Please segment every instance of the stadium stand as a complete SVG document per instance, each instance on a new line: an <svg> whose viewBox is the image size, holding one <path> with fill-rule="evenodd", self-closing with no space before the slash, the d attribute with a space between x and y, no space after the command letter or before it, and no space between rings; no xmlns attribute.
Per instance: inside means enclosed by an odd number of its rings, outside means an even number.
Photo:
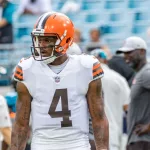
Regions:
<svg viewBox="0 0 150 150"><path fill-rule="evenodd" d="M127 37L132 35L136 35L140 36L146 40L148 44L150 43L146 33L148 28L150 24L149 13L150 12L148 8L150 3L150 0L81 0L77 1L82 5L78 13L68 13L67 15L74 21L75 27L81 30L84 41L85 42L81 44L84 45L89 41L89 31L93 28L97 27L97 28L101 29L101 33L103 33L103 38L111 50L113 54L119 46L123 43L123 39ZM14 44L5 46L0 46L0 66L8 66L5 68L13 68L15 64L17 64L18 60L25 56L30 55L30 51L31 39L30 34L32 30L34 23L38 16L32 16L24 15L17 19L14 14L14 40L15 38ZM53 0L52 6L54 11L59 11L62 7L66 1L58 0ZM19 0L13 0L17 7L19 4ZM148 52L149 57L150 53Z"/></svg>
<svg viewBox="0 0 150 150"><path fill-rule="evenodd" d="M118 37L113 34L122 34L119 36L123 36L123 32L126 32L126 37L133 34L139 34L139 33L144 31L143 35L144 33L146 36L146 32L145 30L148 25L149 22L148 9L147 9L149 2L150 4L149 0L97 0L80 0L77 2L81 3L81 7L80 11L76 14L71 13L67 15L73 20L73 21L76 27L82 29L84 23L83 37L84 35L85 42L89 40L87 34L88 36L89 29L95 26L96 27L106 26L106 31L104 35L104 39L109 37L114 36L114 39L118 40ZM18 37L20 41L20 37L29 35L29 37L33 26L33 22L37 19L35 17L23 16L21 18L14 23L15 36L16 40L16 42ZM62 7L63 6L65 1L57 0L53 2L53 7L54 11L59 11ZM144 21L145 24L142 24L141 21Z"/></svg>

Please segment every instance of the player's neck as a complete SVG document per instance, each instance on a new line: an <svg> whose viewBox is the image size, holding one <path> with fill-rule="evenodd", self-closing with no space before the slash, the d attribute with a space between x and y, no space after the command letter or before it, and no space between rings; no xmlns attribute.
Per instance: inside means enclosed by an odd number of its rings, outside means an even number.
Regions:
<svg viewBox="0 0 150 150"><path fill-rule="evenodd" d="M55 61L49 64L51 65L60 65L64 63L68 58L67 54L62 55L64 56L58 57L58 58L54 60Z"/></svg>

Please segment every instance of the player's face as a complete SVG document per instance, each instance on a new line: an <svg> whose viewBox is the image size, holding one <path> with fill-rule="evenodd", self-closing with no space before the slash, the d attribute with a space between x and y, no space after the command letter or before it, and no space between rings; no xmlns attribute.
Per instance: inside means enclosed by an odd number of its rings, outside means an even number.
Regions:
<svg viewBox="0 0 150 150"><path fill-rule="evenodd" d="M44 57L49 57L52 53L53 49L54 51L56 40L58 39L54 36L39 36L38 39L39 46L40 48L40 52L43 58Z"/></svg>

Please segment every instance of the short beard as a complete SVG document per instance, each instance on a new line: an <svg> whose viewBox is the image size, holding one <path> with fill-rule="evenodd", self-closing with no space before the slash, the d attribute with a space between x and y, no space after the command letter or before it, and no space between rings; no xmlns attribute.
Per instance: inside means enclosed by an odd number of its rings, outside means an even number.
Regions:
<svg viewBox="0 0 150 150"><path fill-rule="evenodd" d="M138 68L140 61L140 59L136 59L138 60L135 60L131 62L128 63L129 66L135 70Z"/></svg>

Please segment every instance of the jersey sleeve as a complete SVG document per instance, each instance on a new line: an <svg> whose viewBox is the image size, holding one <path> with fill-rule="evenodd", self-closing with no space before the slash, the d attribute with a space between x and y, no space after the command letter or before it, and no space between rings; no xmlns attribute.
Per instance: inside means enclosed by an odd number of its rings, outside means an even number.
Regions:
<svg viewBox="0 0 150 150"><path fill-rule="evenodd" d="M26 79L25 74L26 70L27 70L31 67L32 63L32 57L27 57L29 58L22 58L18 64L15 68L15 69L13 77L15 81L17 81L21 82L25 81L25 77Z"/></svg>
<svg viewBox="0 0 150 150"><path fill-rule="evenodd" d="M104 74L103 70L100 63L98 59L92 55L83 54L79 56L81 61L82 66L87 69L86 76L90 76L89 77L90 82L99 78L102 78Z"/></svg>
<svg viewBox="0 0 150 150"><path fill-rule="evenodd" d="M14 71L15 69L13 76L13 78L15 81L23 83L27 88L30 94L32 95L34 90L32 87L31 82L32 84L31 80L33 80L32 81L36 79L34 78L31 79L32 73L32 66L34 62L33 57L29 57L27 58L22 58L18 64L15 68Z"/></svg>
<svg viewBox="0 0 150 150"><path fill-rule="evenodd" d="M102 78L104 74L103 70L99 61L97 58L93 57L93 61L92 74L93 80L95 80L99 78Z"/></svg>
<svg viewBox="0 0 150 150"><path fill-rule="evenodd" d="M14 80L19 81L23 81L23 72L22 67L18 64L15 69L14 76Z"/></svg>

